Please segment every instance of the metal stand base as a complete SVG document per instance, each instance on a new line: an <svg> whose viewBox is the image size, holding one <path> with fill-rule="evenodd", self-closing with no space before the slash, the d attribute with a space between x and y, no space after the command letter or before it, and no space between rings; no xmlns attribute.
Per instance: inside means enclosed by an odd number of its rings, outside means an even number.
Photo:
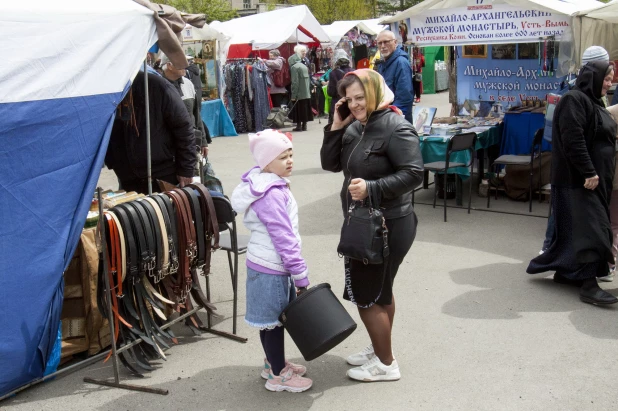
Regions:
<svg viewBox="0 0 618 411"><path fill-rule="evenodd" d="M166 389L151 388L147 387L134 385L118 383L104 380L98 380L88 377L84 377L83 381L87 383L95 384L100 385L111 387L143 392L148 393L163 395L168 395L170 392Z"/></svg>
<svg viewBox="0 0 618 411"><path fill-rule="evenodd" d="M216 330L212 328L208 327L204 328L201 328L200 331L206 332L226 338L234 340L238 342L245 343L249 340L248 339L244 337L238 336L238 335L227 332Z"/></svg>

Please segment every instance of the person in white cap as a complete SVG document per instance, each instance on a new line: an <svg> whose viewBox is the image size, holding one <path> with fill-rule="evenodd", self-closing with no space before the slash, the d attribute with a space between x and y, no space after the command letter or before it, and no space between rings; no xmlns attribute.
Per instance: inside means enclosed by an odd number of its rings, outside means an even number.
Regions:
<svg viewBox="0 0 618 411"><path fill-rule="evenodd" d="M582 56L582 67L589 62L594 61L604 61L609 62L609 55L607 51L603 47L594 45L587 48L584 52Z"/></svg>
<svg viewBox="0 0 618 411"><path fill-rule="evenodd" d="M591 46L585 50L582 56L582 67L589 62L600 61L609 62L609 54L603 47L597 46ZM543 254L552 242L555 228L554 219L554 215L550 214L547 225L545 238L543 245L539 254ZM550 142L552 141L552 129L553 119L547 119L546 117L544 132L544 139ZM575 86L576 78L556 94L562 95L571 89ZM613 281L613 272L607 276L602 278L603 281ZM606 96L603 96L602 99L607 106ZM555 111L547 109L552 113Z"/></svg>

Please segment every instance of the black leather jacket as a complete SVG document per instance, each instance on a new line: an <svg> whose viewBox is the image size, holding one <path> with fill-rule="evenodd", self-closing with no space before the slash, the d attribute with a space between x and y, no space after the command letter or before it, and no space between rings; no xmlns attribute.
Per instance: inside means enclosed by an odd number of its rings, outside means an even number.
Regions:
<svg viewBox="0 0 618 411"><path fill-rule="evenodd" d="M377 195L386 218L391 219L405 216L413 212L412 201L412 192L422 181L424 168L419 139L414 127L402 116L388 109L374 112L364 128L357 120L344 129L330 131L330 124L325 128L323 144L320 152L322 169L334 172L343 171L345 178L341 192L343 214L347 216L347 207L352 201L348 191L351 178L362 178L368 181L373 181L379 189Z"/></svg>

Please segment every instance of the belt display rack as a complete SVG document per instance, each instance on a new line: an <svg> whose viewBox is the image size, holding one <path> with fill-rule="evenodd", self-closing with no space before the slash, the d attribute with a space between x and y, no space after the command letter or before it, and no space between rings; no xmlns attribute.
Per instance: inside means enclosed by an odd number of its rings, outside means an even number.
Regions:
<svg viewBox="0 0 618 411"><path fill-rule="evenodd" d="M168 390L120 383L118 360L132 373L140 377L144 371L154 370L148 360L166 358L163 350L178 342L169 327L183 319L196 335L206 332L243 342L248 340L235 334L216 330L204 325L196 314L203 307L212 316L216 309L200 289L199 274L209 276L212 251L219 247L219 232L215 209L207 188L200 184L192 184L182 189L176 189L152 196L150 121L147 64L144 60L144 71L146 114L148 197L119 205L104 213L100 187L97 191L99 204L99 231L101 242L97 299L99 308L108 321L112 338L112 346L106 360L112 357L115 381L101 380L85 377L83 382L137 391L166 395ZM166 313L171 308L182 315L168 322Z"/></svg>
<svg viewBox="0 0 618 411"><path fill-rule="evenodd" d="M142 376L142 372L152 370L149 359L165 358L164 349L178 342L169 327L183 320L196 335L206 332L244 343L248 340L233 333L212 329L209 321L206 327L196 315L199 310L205 309L211 317L216 309L202 293L198 275L209 275L211 253L218 247L218 225L212 201L207 189L202 184L193 184L183 189L175 189L158 195L152 196L152 184L148 76L144 74L147 155L148 197L103 211L102 190L98 188L100 250L97 296L98 308L108 321L111 338L111 349L98 354L24 385L0 397L0 401L10 397L23 390L62 375L74 372L102 359L112 359L114 374L113 381L84 377L84 382L142 392L167 395L169 390L120 383L119 360L133 375ZM168 321L166 311L179 312L179 317ZM143 65L144 73L148 73L146 59ZM234 304L237 297L234 290Z"/></svg>

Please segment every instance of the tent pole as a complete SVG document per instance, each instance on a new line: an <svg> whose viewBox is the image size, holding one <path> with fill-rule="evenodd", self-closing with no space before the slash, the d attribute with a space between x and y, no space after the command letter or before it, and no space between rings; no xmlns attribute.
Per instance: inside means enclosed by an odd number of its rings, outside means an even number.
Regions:
<svg viewBox="0 0 618 411"><path fill-rule="evenodd" d="M143 65L144 75L145 102L146 125L147 161L147 169L148 191L148 195L152 195L152 186L151 163L151 144L150 123L149 100L148 78L147 63L147 59L144 59Z"/></svg>
<svg viewBox="0 0 618 411"><path fill-rule="evenodd" d="M109 270L107 258L107 242L104 225L105 224L103 208L102 193L102 189L98 186L97 192L99 211L99 230L101 249L101 253L100 255L103 259L103 269L104 283L106 288L105 291L107 295L107 303L108 321L110 329L112 355L113 359L114 378L117 385L119 382L119 372L116 342L114 338L115 332L115 328L113 318L111 295L112 292L109 280Z"/></svg>

